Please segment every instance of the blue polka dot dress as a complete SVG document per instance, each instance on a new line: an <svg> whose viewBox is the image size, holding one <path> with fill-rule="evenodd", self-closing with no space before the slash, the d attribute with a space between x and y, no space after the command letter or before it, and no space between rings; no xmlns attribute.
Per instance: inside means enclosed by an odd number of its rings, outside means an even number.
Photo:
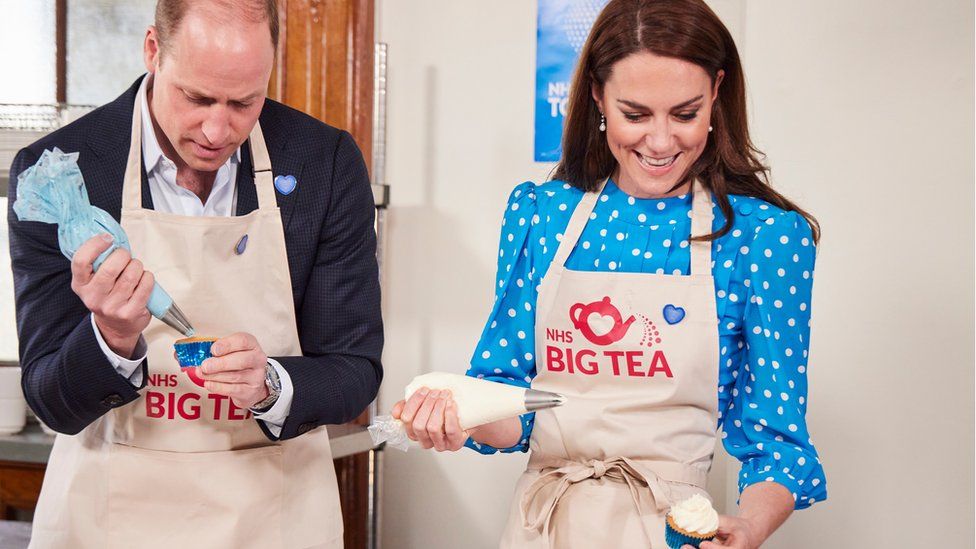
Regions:
<svg viewBox="0 0 976 549"><path fill-rule="evenodd" d="M712 253L720 346L718 398L719 421L726 450L743 463L738 482L740 491L757 482L776 481L791 490L799 510L826 498L825 474L806 427L807 364L809 340L810 302L816 250L809 225L799 213L784 211L757 198L729 195L735 214L731 231L712 243ZM545 275L572 214L584 192L558 180L543 184L523 183L511 193L502 224L494 306L471 361L469 376L528 387L536 373L534 325L538 284ZM627 195L610 180L565 267L585 271L688 274L690 267L691 194L661 199L638 199ZM522 416L523 437L514 448L497 449L468 440L467 445L482 453L527 451L535 414ZM723 227L726 219L716 204L713 230Z"/></svg>

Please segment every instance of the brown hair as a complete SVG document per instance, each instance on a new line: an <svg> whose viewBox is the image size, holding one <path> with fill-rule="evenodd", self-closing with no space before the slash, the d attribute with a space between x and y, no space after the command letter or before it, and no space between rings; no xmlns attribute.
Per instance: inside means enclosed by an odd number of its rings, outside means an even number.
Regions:
<svg viewBox="0 0 976 549"><path fill-rule="evenodd" d="M272 44L277 49L280 28L278 11L276 0L205 0L205 4L222 8L238 17L251 22L268 21ZM201 0L158 0L155 12L155 24L160 48L163 49L170 36L175 33L191 5L200 4Z"/></svg>
<svg viewBox="0 0 976 549"><path fill-rule="evenodd" d="M657 55L681 59L702 67L711 78L713 85L720 70L724 72L721 88L713 108L711 122L714 129L703 152L677 186L697 177L711 193L727 220L725 226L712 234L696 237L695 240L713 240L730 232L734 213L728 199L729 193L759 198L787 211L795 211L804 217L811 226L815 242L819 242L820 228L816 219L771 187L768 180L768 169L761 160L763 156L750 139L747 121L744 77L737 49L728 30L703 0L611 0L597 18L581 53L569 94L562 144L562 157L553 174L553 178L565 181L585 191L592 191L615 170L616 164L603 133L597 130L601 114L592 96L593 86L601 90L611 74L614 64L632 54L646 51Z"/></svg>

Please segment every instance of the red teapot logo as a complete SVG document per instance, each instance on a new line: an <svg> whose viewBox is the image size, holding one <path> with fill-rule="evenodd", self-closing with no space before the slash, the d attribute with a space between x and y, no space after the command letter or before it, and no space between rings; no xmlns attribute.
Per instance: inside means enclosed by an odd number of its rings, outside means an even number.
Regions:
<svg viewBox="0 0 976 549"><path fill-rule="evenodd" d="M596 345L609 345L623 339L631 325L636 320L632 314L625 322L618 309L610 303L610 297L604 297L603 299L586 305L579 303L575 304L570 308L569 315L575 328L580 331L585 338Z"/></svg>
<svg viewBox="0 0 976 549"><path fill-rule="evenodd" d="M199 376L198 367L191 367L187 368L181 368L187 375L192 382L196 385L202 388L205 387L203 378Z"/></svg>

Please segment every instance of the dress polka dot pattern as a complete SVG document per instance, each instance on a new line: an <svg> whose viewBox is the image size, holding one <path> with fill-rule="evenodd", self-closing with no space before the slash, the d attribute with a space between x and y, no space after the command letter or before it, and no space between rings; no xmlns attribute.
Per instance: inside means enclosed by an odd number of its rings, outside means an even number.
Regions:
<svg viewBox="0 0 976 549"><path fill-rule="evenodd" d="M754 197L729 196L735 214L730 231L712 243L712 265L716 294L720 355L718 397L719 422L726 450L742 462L738 489L766 480L779 483L791 490L799 510L826 498L824 471L806 428L807 363L809 342L810 301L816 252L809 224L797 212L787 212ZM542 184L522 183L512 193L502 222L495 303L472 359L467 375L527 387L535 375L535 305L540 281L547 271L570 218L583 192L558 180ZM609 181L566 265L568 269L609 272L633 272L688 275L691 195L659 199L638 199L629 196ZM527 451L535 414L522 416L523 436L517 445L501 452ZM487 455L500 450L468 440L467 446ZM725 217L717 205L713 207L715 231L725 225Z"/></svg>

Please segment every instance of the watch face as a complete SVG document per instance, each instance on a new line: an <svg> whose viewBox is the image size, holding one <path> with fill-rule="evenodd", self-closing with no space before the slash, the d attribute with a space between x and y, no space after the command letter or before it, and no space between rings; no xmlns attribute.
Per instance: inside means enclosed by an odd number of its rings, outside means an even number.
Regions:
<svg viewBox="0 0 976 549"><path fill-rule="evenodd" d="M270 392L276 393L280 392L281 388L281 384L279 376L275 368L269 362L267 369L266 384Z"/></svg>

